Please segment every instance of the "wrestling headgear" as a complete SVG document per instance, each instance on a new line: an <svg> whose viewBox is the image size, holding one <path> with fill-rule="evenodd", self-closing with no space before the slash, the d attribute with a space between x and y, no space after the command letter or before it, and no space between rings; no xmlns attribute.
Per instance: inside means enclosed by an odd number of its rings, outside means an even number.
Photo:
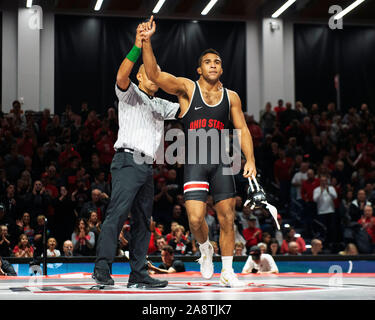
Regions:
<svg viewBox="0 0 375 320"><path fill-rule="evenodd" d="M273 206L268 203L267 200L265 192L261 186L260 186L255 177L256 176L252 176L252 179L248 178L249 182L249 187L247 193L247 199L245 202L244 206L250 206L251 210L259 208L263 208L267 210L271 215L275 221L278 229L280 230L280 228L279 224L277 220L277 209ZM253 185L254 182L254 187Z"/></svg>

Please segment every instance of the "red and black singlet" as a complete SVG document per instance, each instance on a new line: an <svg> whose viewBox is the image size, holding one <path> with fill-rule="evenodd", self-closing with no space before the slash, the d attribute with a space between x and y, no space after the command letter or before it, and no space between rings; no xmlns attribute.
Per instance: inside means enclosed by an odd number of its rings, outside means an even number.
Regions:
<svg viewBox="0 0 375 320"><path fill-rule="evenodd" d="M193 145L189 138L188 140L189 131L202 129L207 132L214 133L210 130L215 130L219 138L219 145L214 145L212 150L220 151L222 137L221 132L224 129L229 129L230 103L227 89L223 88L221 100L215 105L209 105L204 102L203 97L198 82L195 82L195 89L188 109L179 120L183 124L186 144L185 145L185 150L186 158ZM207 139L207 149L204 150L207 154L208 163L210 163L211 145L211 139ZM196 142L197 154L199 154L198 148L200 143Z"/></svg>

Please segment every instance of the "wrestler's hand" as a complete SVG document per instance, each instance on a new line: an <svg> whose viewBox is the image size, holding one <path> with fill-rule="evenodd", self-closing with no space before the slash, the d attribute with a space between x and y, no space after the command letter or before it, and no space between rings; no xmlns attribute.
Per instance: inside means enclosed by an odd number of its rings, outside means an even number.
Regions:
<svg viewBox="0 0 375 320"><path fill-rule="evenodd" d="M244 170L243 175L245 178L252 178L252 176L256 176L256 169L255 162L253 161L247 161L244 166Z"/></svg>
<svg viewBox="0 0 375 320"><path fill-rule="evenodd" d="M142 23L143 30L141 32L142 40L145 41L149 41L152 35L155 33L156 29L156 25L154 21L153 20L153 15L152 15L149 21L145 23Z"/></svg>
<svg viewBox="0 0 375 320"><path fill-rule="evenodd" d="M144 28L143 24L139 24L136 30L136 33L135 46L139 47L137 48L142 48L142 36L141 32Z"/></svg>
<svg viewBox="0 0 375 320"><path fill-rule="evenodd" d="M155 270L155 265L154 267L150 261L147 261L147 265L149 271L150 269L151 271Z"/></svg>

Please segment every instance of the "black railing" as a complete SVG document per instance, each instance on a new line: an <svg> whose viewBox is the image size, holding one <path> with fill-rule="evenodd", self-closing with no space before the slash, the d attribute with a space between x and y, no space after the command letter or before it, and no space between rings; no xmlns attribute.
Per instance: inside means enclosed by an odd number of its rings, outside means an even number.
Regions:
<svg viewBox="0 0 375 320"><path fill-rule="evenodd" d="M276 261L346 261L351 260L355 261L364 260L368 260L375 261L375 254L364 254L362 255L356 255L352 256L346 255L317 255L319 256L307 255L292 256L278 255L274 256L274 260ZM43 269L45 268L47 263L94 263L96 258L95 256L75 256L71 257L50 257L42 259L43 263ZM36 259L30 258L2 257L12 264L29 264L35 262ZM199 257L193 256L183 256L175 255L175 257L184 262L195 262ZM245 262L247 260L247 256L234 256L233 261ZM158 256L148 256L148 260L152 262L160 262L162 257ZM127 262L129 261L127 257L115 257L114 262ZM221 256L216 256L212 258L214 262L221 262ZM46 274L45 272L42 273Z"/></svg>

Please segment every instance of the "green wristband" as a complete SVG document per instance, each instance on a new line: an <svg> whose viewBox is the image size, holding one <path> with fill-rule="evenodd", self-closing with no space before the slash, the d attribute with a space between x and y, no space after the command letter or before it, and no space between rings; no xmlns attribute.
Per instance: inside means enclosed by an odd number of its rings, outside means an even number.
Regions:
<svg viewBox="0 0 375 320"><path fill-rule="evenodd" d="M130 51L126 57L126 58L134 63L136 62L139 57L141 53L141 48L140 48L135 45L134 45L132 49Z"/></svg>

